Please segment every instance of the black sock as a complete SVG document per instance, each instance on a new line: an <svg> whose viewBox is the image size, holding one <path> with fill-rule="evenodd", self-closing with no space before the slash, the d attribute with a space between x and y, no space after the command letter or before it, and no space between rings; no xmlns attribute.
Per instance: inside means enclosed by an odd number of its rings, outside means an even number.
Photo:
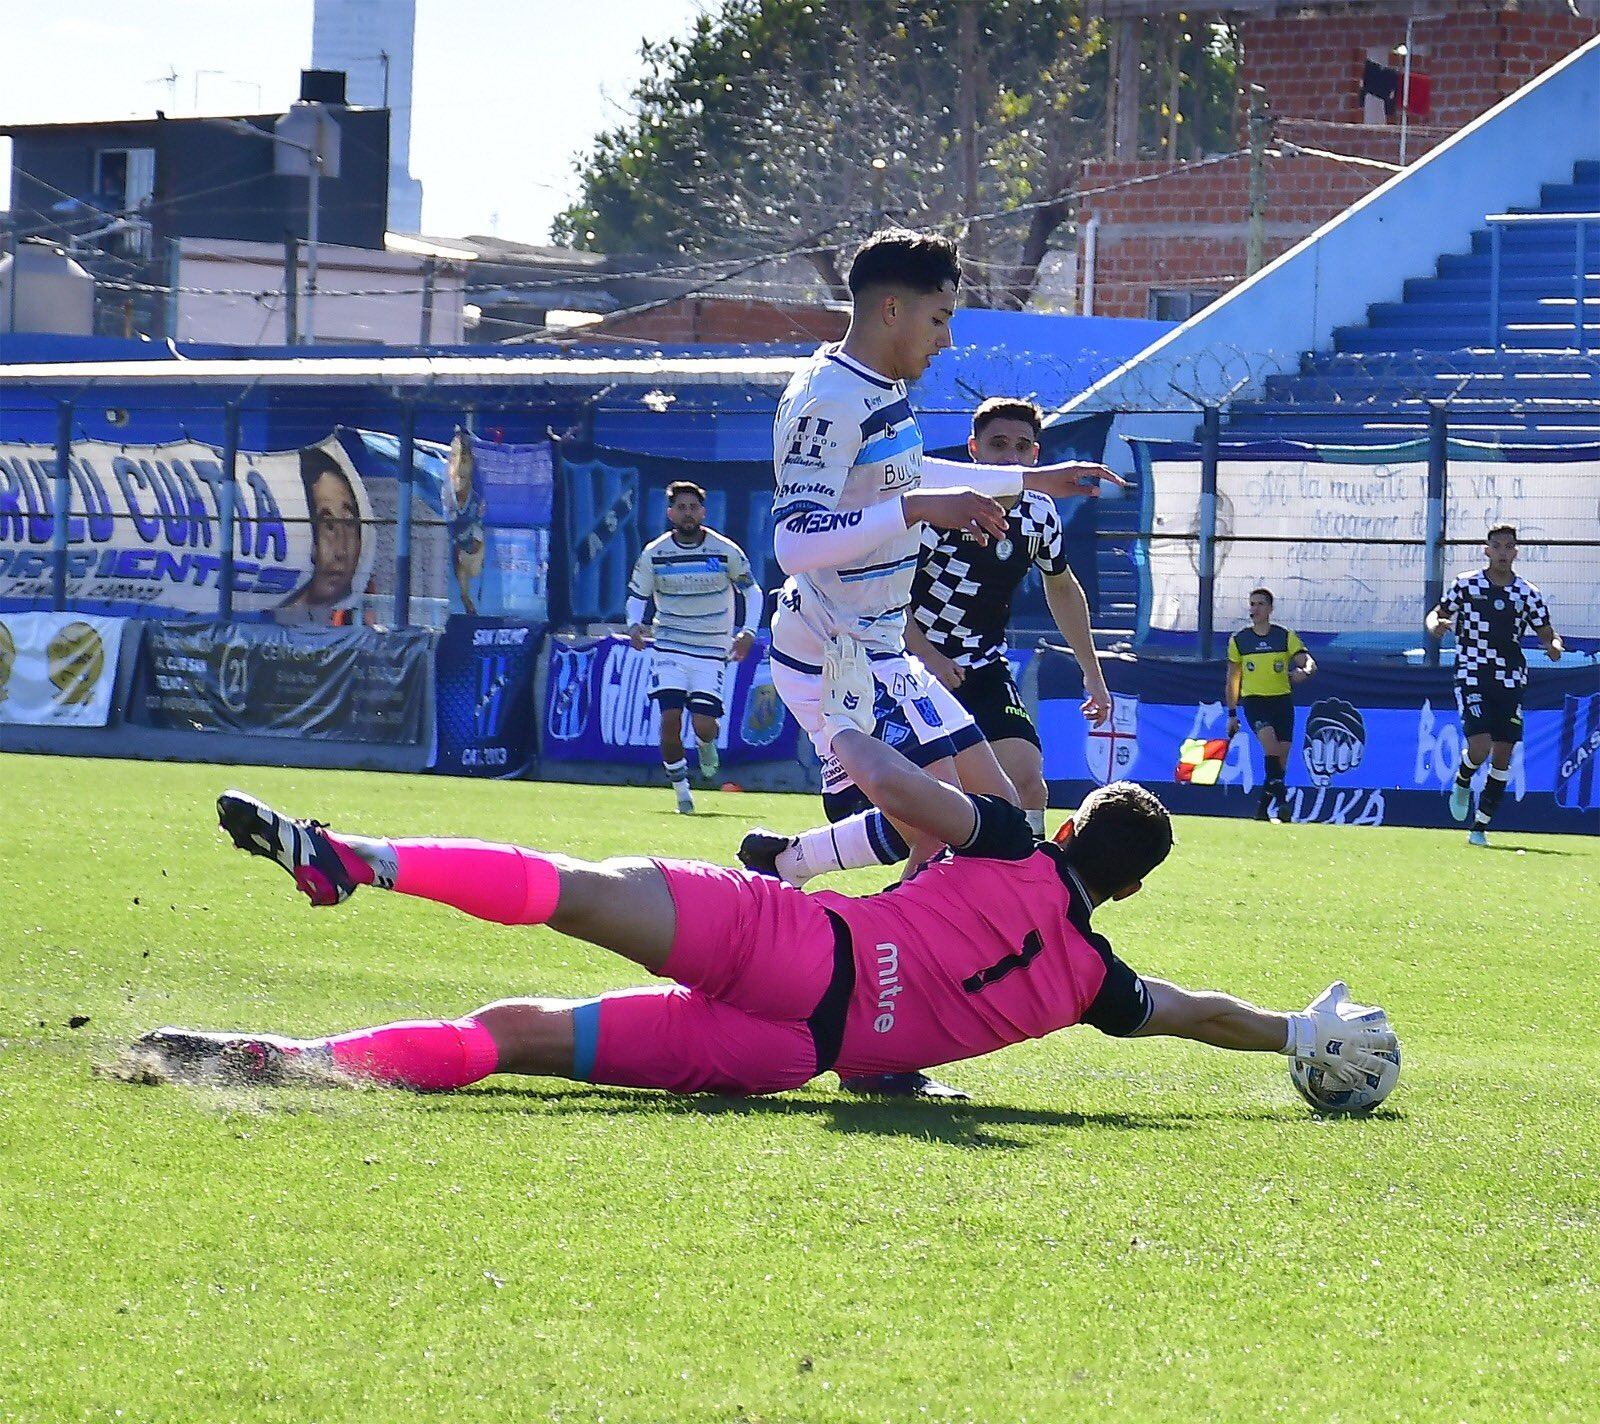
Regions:
<svg viewBox="0 0 1600 1424"><path fill-rule="evenodd" d="M1475 828L1480 830L1488 826L1505 793L1508 782L1509 769L1501 769L1491 766L1483 788L1479 795L1475 820Z"/></svg>
<svg viewBox="0 0 1600 1424"><path fill-rule="evenodd" d="M1463 789L1469 789L1480 765L1471 763L1464 753L1456 775L1455 784Z"/></svg>

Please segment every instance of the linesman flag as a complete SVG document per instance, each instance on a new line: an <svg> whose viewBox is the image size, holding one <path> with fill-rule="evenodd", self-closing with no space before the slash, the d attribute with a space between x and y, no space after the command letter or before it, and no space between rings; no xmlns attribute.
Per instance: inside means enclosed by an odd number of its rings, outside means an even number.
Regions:
<svg viewBox="0 0 1600 1424"><path fill-rule="evenodd" d="M1208 786L1217 784L1227 755L1229 743L1225 738L1212 739L1188 739L1181 744L1179 761L1174 774L1176 781Z"/></svg>

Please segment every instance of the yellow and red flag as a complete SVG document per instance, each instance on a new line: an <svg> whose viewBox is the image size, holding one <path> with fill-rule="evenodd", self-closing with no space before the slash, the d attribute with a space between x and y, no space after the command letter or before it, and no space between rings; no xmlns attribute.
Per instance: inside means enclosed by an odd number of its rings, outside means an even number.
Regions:
<svg viewBox="0 0 1600 1424"><path fill-rule="evenodd" d="M1190 739L1182 742L1178 764L1175 770L1175 781L1199 785L1215 785L1219 779L1228 750L1228 740L1220 738L1214 739Z"/></svg>

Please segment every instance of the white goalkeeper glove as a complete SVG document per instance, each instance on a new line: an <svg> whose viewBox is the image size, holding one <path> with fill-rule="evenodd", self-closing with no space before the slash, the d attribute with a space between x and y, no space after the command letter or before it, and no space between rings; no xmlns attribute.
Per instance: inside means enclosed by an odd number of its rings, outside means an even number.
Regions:
<svg viewBox="0 0 1600 1424"><path fill-rule="evenodd" d="M1348 987L1338 980L1317 996L1303 1013L1290 1015L1287 1039L1281 1052L1290 1057L1315 1064L1336 1080L1347 1087L1359 1087L1367 1076L1381 1076L1387 1062L1377 1055L1396 1052L1398 1042L1383 1008L1360 1005L1350 1001Z"/></svg>
<svg viewBox="0 0 1600 1424"><path fill-rule="evenodd" d="M822 711L825 736L830 747L834 736L847 727L872 735L876 724L874 709L876 686L866 651L857 639L846 636L830 640L824 654Z"/></svg>

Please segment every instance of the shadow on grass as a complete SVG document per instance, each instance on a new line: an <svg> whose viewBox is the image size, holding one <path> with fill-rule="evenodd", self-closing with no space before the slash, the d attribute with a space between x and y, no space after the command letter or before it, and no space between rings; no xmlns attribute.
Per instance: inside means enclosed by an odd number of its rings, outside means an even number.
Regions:
<svg viewBox="0 0 1600 1424"><path fill-rule="evenodd" d="M1028 1148L1040 1140L1003 1131L1008 1128L1037 1128L1063 1130L1184 1131L1209 1123L1282 1122L1310 1116L1298 1108L1197 1113L1180 1109L1152 1112L1083 1112L992 1104L806 1097L726 1098L711 1096L684 1097L623 1089L496 1085L434 1100L442 1111L521 1112L544 1107L561 1114L658 1114L706 1118L727 1115L762 1115L821 1120L825 1129L849 1135L905 1137L971 1148ZM1390 1111L1376 1117L1398 1117Z"/></svg>
<svg viewBox="0 0 1600 1424"><path fill-rule="evenodd" d="M1573 855L1573 851L1552 847L1521 846L1509 844L1493 843L1475 849L1502 853L1536 855L1549 855L1566 857Z"/></svg>

